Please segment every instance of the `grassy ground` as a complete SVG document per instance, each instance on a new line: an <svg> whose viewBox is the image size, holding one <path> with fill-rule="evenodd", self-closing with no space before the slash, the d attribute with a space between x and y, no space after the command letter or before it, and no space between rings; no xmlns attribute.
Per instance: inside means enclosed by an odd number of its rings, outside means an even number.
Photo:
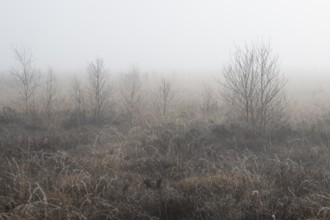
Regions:
<svg viewBox="0 0 330 220"><path fill-rule="evenodd" d="M0 135L0 219L330 219L330 151L326 134L314 129L296 130L285 128L270 137L263 137L229 126L219 126L201 121L186 123L176 123L141 124L123 129L116 125L97 127L89 125L73 128L60 127L54 130L23 126L20 122L6 122L1 124Z"/></svg>

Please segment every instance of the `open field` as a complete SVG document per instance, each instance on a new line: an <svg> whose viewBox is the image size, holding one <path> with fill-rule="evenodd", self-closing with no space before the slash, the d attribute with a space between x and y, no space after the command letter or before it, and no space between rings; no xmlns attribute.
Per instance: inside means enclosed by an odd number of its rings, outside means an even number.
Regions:
<svg viewBox="0 0 330 220"><path fill-rule="evenodd" d="M132 0L119 1L103 0L50 1L44 0L0 0L0 220L222 220L330 220L330 64L329 60L330 42L330 1L324 0L313 1L285 0L270 1L258 0L247 1L243 0L219 1L182 0L178 1Z"/></svg>
<svg viewBox="0 0 330 220"><path fill-rule="evenodd" d="M330 193L330 152L328 136L325 124L302 127L284 127L267 137L259 135L231 125L220 125L199 119L187 118L173 121L151 122L140 121L133 126L119 117L102 125L87 124L68 128L65 116L58 123L57 129L49 129L41 123L31 126L18 116L11 118L2 111L0 123L0 145L1 149L0 166L0 219L276 219L330 219Z"/></svg>
<svg viewBox="0 0 330 220"><path fill-rule="evenodd" d="M278 57L273 54L269 44L257 41L248 46L236 49L233 60L225 65L222 74L214 75L212 81L196 74L155 74L142 72L138 66L132 65L126 72L115 75L110 75L101 57L87 64L86 74L61 78L52 68L43 73L34 67L32 52L23 45L14 49L15 63L8 74L1 74L0 89L0 219L152 219L171 220L179 219L330 219L330 116L326 100L329 95L325 84L319 83L317 88L306 79L306 86L298 81L289 82L280 70Z"/></svg>
<svg viewBox="0 0 330 220"><path fill-rule="evenodd" d="M330 27L330 0L311 1L217 0L202 1L198 0L124 0L70 0L0 0L0 220L330 220Z"/></svg>

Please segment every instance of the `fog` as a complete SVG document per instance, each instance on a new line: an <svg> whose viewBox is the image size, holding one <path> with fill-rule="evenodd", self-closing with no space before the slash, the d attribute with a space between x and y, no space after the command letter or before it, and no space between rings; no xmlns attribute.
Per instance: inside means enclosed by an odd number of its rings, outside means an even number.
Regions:
<svg viewBox="0 0 330 220"><path fill-rule="evenodd" d="M232 54L236 47L243 47L257 41L269 42L274 54L279 55L279 65L282 73L288 80L287 88L288 98L294 107L298 106L305 111L326 106L330 91L328 87L330 67L328 60L330 48L330 29L326 28L330 19L330 3L326 1L264 1L260 0L246 1L241 0L227 1L207 1L191 0L174 1L146 0L136 1L128 0L124 1L88 0L65 1L35 0L28 1L10 0L2 0L0 4L0 25L1 29L0 52L0 81L2 92L14 87L9 71L14 64L13 49L21 44L33 51L33 65L45 74L50 66L58 76L59 88L69 88L69 80L74 74L82 80L86 80L86 66L97 57L103 58L106 67L115 81L133 65L138 65L144 75L148 75L150 87L156 87L152 83L157 81L160 75L168 75L177 85L177 92L199 96L203 86L211 87L217 92L219 88L217 82L222 76L224 65L230 62ZM66 95L67 91L63 89L62 93Z"/></svg>
<svg viewBox="0 0 330 220"><path fill-rule="evenodd" d="M12 63L12 48L16 45L21 43L28 46L34 51L35 65L43 69L52 66L60 72L70 71L81 72L85 70L86 63L98 56L105 60L107 67L113 71L122 71L132 64L137 64L146 71L180 72L191 71L203 74L207 72L221 72L223 66L228 60L235 45L243 45L254 40L262 39L270 42L275 53L279 54L281 62L281 68L286 75L303 73L320 74L327 74L330 69L330 64L328 60L330 48L330 31L328 27L330 3L324 0L314 1L301 1L296 0L288 1L264 1L260 0L246 1L241 0L227 1L215 1L185 0L177 1L143 0L139 1L129 0L120 1L106 0L75 0L70 1L32 0L28 1L16 0L2 0L0 4L0 24L1 30L0 53L0 71L7 71Z"/></svg>
<svg viewBox="0 0 330 220"><path fill-rule="evenodd" d="M330 58L330 2L325 0L309 1L225 0L56 0L0 0L0 219L165 219L275 219L330 219Z"/></svg>

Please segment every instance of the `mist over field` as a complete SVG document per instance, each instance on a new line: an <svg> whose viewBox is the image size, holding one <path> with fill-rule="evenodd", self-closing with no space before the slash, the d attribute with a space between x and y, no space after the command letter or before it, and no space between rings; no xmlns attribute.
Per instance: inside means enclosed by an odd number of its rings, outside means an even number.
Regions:
<svg viewBox="0 0 330 220"><path fill-rule="evenodd" d="M324 0L312 1L267 1L257 0L209 1L113 0L57 0L1 0L0 6L0 219L136 219L141 220L222 219L330 219L330 61L330 31L328 27L330 3Z"/></svg>

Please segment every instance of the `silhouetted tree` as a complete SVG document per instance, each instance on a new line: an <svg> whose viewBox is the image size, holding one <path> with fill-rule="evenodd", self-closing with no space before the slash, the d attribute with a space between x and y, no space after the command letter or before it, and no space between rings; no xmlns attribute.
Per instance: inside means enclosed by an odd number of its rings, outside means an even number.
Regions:
<svg viewBox="0 0 330 220"><path fill-rule="evenodd" d="M45 108L46 114L48 119L51 119L54 109L54 101L57 89L56 82L56 78L54 72L52 68L49 68L46 76L45 89Z"/></svg>
<svg viewBox="0 0 330 220"><path fill-rule="evenodd" d="M230 63L225 66L223 74L224 78L224 83L222 83L222 94L225 101L231 108L231 112L235 114L247 127L263 131L276 128L283 120L286 101L285 86L287 81L281 73L279 66L278 56L273 55L270 45L262 42L256 42L249 46L245 46L244 48L237 48Z"/></svg>
<svg viewBox="0 0 330 220"><path fill-rule="evenodd" d="M200 109L203 115L207 117L208 117L212 114L216 112L218 108L218 104L214 96L214 92L213 91L210 87L204 86L202 93L202 101L200 107Z"/></svg>
<svg viewBox="0 0 330 220"><path fill-rule="evenodd" d="M99 119L103 116L103 113L105 105L109 98L112 90L110 85L109 84L109 77L107 72L105 69L104 63L103 59L99 58L98 57L95 61L88 64L87 70L89 78L89 89L91 100L92 109L93 113L94 119L98 120Z"/></svg>
<svg viewBox="0 0 330 220"><path fill-rule="evenodd" d="M82 123L85 119L86 115L86 103L85 96L86 98L85 92L81 84L80 80L76 77L74 77L71 82L71 90L73 102L74 110L74 115L73 115L76 120L76 122L78 125Z"/></svg>
<svg viewBox="0 0 330 220"><path fill-rule="evenodd" d="M130 121L133 122L134 116L139 112L139 108L141 103L142 90L141 92L142 86L142 80L140 74L140 70L137 66L133 65L127 73L123 75L123 81L121 90L121 94L123 98L123 102L125 110L128 115Z"/></svg>
<svg viewBox="0 0 330 220"><path fill-rule="evenodd" d="M40 74L33 65L33 57L31 49L28 48L23 45L21 45L14 48L14 55L15 63L12 67L10 71L14 78L17 88L17 89L23 100L25 112L28 113L32 106L35 93L40 84Z"/></svg>
<svg viewBox="0 0 330 220"><path fill-rule="evenodd" d="M166 116L171 106L174 96L173 85L170 80L163 78L162 78L159 83L158 90L158 94L159 96L161 113L163 116L164 117Z"/></svg>

